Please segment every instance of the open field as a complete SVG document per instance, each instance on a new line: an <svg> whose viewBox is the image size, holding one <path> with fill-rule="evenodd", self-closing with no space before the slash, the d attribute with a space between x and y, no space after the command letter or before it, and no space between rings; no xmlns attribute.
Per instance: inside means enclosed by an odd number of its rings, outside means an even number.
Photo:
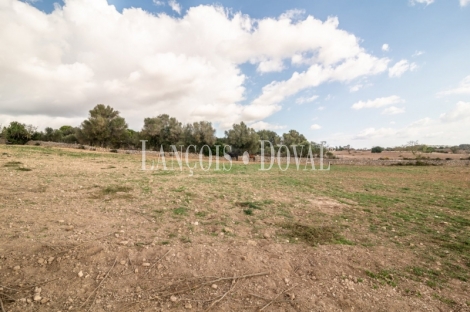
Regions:
<svg viewBox="0 0 470 312"><path fill-rule="evenodd" d="M170 310L223 311L470 311L470 167L432 166L426 167L333 166L330 172L286 170L258 171L259 164L234 164L230 172L196 169L191 177L188 171L141 171L140 156L31 146L0 146L0 297L4 311L166 311Z"/></svg>

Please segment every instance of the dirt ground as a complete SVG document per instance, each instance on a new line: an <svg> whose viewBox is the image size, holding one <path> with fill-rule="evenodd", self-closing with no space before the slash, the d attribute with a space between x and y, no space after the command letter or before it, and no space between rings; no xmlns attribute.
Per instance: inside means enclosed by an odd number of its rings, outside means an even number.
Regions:
<svg viewBox="0 0 470 312"><path fill-rule="evenodd" d="M1 311L346 311L470 311L468 275L470 264L468 256L470 216L470 168L373 168L333 167L330 172L282 171L259 172L257 164L234 164L230 172L196 169L191 177L187 168L182 171L141 170L140 156L54 148L0 146L0 287ZM436 232L445 234L446 242L435 237ZM416 204L417 210L410 210L407 203Z"/></svg>
<svg viewBox="0 0 470 312"><path fill-rule="evenodd" d="M414 159L420 156L423 157L428 157L432 159L437 159L435 158L444 159L449 159L456 160L464 158L468 159L470 156L470 154L460 153L455 154L451 153L439 153L435 152L429 153L418 153L414 154L411 152L387 151L383 151L382 153L372 153L369 151L351 151L349 152L345 150L343 151L333 151L334 155L343 158L351 158L372 159L387 158L391 160L397 160L406 158L410 159Z"/></svg>

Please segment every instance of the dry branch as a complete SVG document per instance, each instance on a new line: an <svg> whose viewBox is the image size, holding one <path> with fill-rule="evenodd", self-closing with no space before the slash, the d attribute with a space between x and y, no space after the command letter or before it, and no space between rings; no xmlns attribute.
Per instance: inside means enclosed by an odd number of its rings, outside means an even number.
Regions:
<svg viewBox="0 0 470 312"><path fill-rule="evenodd" d="M80 310L86 304L91 297L98 289L102 284L104 281L108 276L111 271L114 267L117 261L117 256L112 266L108 271L104 277L99 284L92 292L82 305L81 307L80 305ZM91 308L91 305L90 308L89 307L88 312Z"/></svg>

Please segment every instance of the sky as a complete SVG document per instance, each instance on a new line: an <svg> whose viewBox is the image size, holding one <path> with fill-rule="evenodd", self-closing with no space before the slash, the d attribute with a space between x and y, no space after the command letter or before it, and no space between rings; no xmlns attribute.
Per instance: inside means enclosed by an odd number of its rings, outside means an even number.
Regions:
<svg viewBox="0 0 470 312"><path fill-rule="evenodd" d="M359 1L341 0L241 1L73 0L58 1L40 0L0 0L0 124L5 125L14 120L35 125L40 129L65 125L79 126L96 104L107 104L118 110L133 130L140 130L146 117L168 114L185 123L203 120L212 121L219 137L235 123L243 121L255 129L271 129L281 134L293 128L315 142L326 141L329 146L350 145L357 148L404 145L411 140L430 145L470 144L470 0L431 0Z"/></svg>

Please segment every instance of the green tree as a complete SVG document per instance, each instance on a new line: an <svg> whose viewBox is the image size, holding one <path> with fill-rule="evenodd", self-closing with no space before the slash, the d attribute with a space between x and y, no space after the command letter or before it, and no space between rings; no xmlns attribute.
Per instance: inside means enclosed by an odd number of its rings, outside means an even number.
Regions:
<svg viewBox="0 0 470 312"><path fill-rule="evenodd" d="M194 122L193 124L186 124L183 128L183 135L182 133L184 144L187 146L191 144L198 145L196 146L202 147L203 145L207 145L212 146L216 141L215 133L216 131L212 126L211 122L203 121L198 122Z"/></svg>
<svg viewBox="0 0 470 312"><path fill-rule="evenodd" d="M376 146L372 148L371 151L373 153L382 153L382 152L384 149L385 148L378 146Z"/></svg>
<svg viewBox="0 0 470 312"><path fill-rule="evenodd" d="M257 153L259 149L259 136L253 128L249 128L243 121L239 124L233 124L233 128L225 132L227 140L227 144L232 145L236 149L240 150L240 152L247 151L251 153Z"/></svg>
<svg viewBox="0 0 470 312"><path fill-rule="evenodd" d="M96 145L104 147L118 147L125 142L127 135L127 125L124 118L119 116L119 112L108 105L99 104L89 111L90 115L88 119L83 121L77 135L78 140L82 143L88 143L93 146Z"/></svg>
<svg viewBox="0 0 470 312"><path fill-rule="evenodd" d="M3 131L4 136L6 140L14 144L24 144L30 140L32 135L31 131L34 127L23 124L16 121L12 121L9 126L4 128ZM28 128L30 128L30 131L28 131Z"/></svg>
<svg viewBox="0 0 470 312"><path fill-rule="evenodd" d="M143 128L141 132L143 138L149 140L149 146L154 148L159 149L161 145L166 149L168 149L170 145L177 145L182 144L183 132L182 124L175 118L170 116L166 114L163 114L156 117L144 119L144 124Z"/></svg>

